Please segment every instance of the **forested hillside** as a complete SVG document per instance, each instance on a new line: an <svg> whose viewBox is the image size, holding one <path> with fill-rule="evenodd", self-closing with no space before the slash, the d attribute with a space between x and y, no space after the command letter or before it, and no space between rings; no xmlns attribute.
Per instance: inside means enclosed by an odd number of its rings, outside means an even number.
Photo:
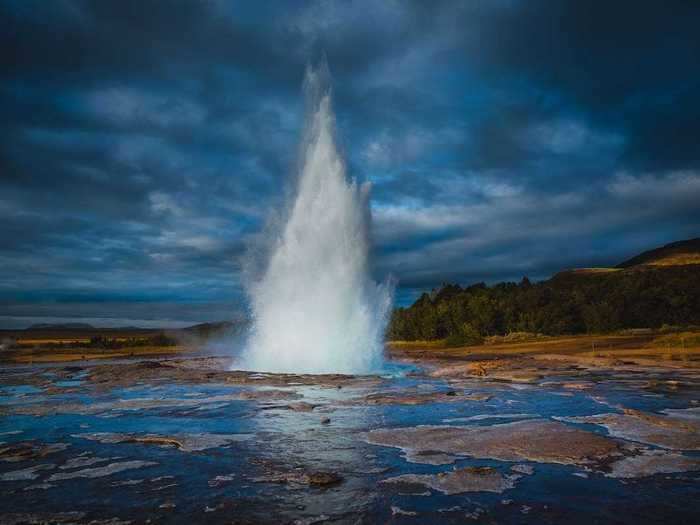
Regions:
<svg viewBox="0 0 700 525"><path fill-rule="evenodd" d="M594 269L563 272L544 282L532 283L525 277L520 283L507 282L490 286L480 283L464 288L457 285L446 285L430 294L425 293L410 307L396 309L393 314L387 337L392 340L427 340L447 338L455 344L475 343L486 335L502 335L513 332L531 332L551 335L606 332L626 328L653 328L665 325L700 325L700 264L686 265L636 266L623 269Z"/></svg>

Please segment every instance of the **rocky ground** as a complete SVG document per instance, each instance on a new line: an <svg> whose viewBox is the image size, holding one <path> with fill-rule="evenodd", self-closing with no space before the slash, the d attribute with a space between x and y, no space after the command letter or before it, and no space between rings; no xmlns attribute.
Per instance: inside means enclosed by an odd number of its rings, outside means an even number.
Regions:
<svg viewBox="0 0 700 525"><path fill-rule="evenodd" d="M230 359L189 355L158 359L120 359L70 364L4 364L0 372L0 523L151 523L160 522L271 523L479 522L490 523L585 523L596 522L635 523L691 522L700 516L700 373L695 361L534 353L488 356L400 350L384 375L368 376L268 374L232 371Z"/></svg>

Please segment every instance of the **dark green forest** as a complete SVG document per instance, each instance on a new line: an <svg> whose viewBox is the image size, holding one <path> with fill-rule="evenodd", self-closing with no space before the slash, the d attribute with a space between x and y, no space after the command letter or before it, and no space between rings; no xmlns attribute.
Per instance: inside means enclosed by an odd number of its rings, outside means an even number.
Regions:
<svg viewBox="0 0 700 525"><path fill-rule="evenodd" d="M563 272L546 281L533 283L524 277L520 283L506 282L488 286L482 282L464 288L457 285L446 285L429 294L425 293L410 307L396 309L393 313L388 332L389 340L424 340L447 339L450 344L478 344L484 336L503 335L513 332L527 332L554 335L586 333L602 333L631 328L657 328L663 325L700 325L700 265L672 266L642 267L612 270Z"/></svg>

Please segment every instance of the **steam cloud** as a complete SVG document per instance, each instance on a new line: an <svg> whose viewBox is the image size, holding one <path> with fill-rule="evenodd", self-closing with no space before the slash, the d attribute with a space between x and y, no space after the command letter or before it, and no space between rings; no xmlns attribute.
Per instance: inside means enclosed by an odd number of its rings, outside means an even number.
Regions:
<svg viewBox="0 0 700 525"><path fill-rule="evenodd" d="M376 284L369 275L369 185L347 179L345 162L337 149L330 91L326 82L327 68L307 70L305 85L308 99L307 129L302 146L302 166L296 194L286 222L277 234L268 264L261 278L250 286L249 296L253 322L249 339L242 355L242 368L259 371L303 373L366 373L380 370L383 357L383 338L392 301L392 283Z"/></svg>

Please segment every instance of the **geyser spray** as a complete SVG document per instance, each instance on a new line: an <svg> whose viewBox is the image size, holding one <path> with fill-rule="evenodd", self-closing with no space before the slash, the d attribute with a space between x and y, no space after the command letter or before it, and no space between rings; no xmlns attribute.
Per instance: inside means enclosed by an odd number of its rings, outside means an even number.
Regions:
<svg viewBox="0 0 700 525"><path fill-rule="evenodd" d="M376 284L369 275L370 231L369 186L347 178L346 165L336 146L334 116L332 111L330 91L324 83L324 67L319 70L308 69L305 84L307 95L307 129L302 147L301 171L294 200L285 223L277 235L266 269L261 278L250 286L249 295L253 323L242 359L243 368L260 371L304 373L366 373L379 370L382 364L384 332L392 302L392 288L389 282Z"/></svg>

